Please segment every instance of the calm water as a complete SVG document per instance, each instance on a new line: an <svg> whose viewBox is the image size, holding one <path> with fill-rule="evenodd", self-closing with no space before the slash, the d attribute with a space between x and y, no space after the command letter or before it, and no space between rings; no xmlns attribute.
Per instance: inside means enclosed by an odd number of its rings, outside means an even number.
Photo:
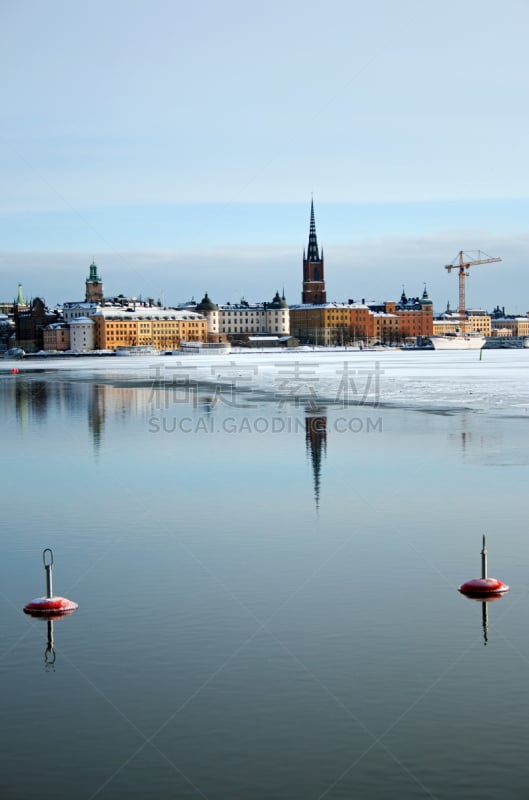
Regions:
<svg viewBox="0 0 529 800"><path fill-rule="evenodd" d="M83 374L31 374L0 377L0 398L3 463L1 627L2 743L2 796L5 800L117 798L299 799L324 798L526 798L529 779L529 585L527 417L463 410L450 413L315 403L305 399L278 402L259 397L216 396L204 388L192 394L142 381ZM43 548L54 548L54 590L80 603L77 613L50 626L22 614L23 605L44 592ZM481 534L488 534L489 572L511 585L511 593L486 607L460 596L456 586L480 572Z"/></svg>

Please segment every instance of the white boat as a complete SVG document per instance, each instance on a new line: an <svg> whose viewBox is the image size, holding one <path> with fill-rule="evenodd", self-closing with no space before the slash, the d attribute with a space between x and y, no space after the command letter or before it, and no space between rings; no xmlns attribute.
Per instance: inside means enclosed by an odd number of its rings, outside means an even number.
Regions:
<svg viewBox="0 0 529 800"><path fill-rule="evenodd" d="M430 339L435 350L480 350L486 342L486 338L477 332L464 332L458 327L454 333L450 333L440 336L431 336Z"/></svg>
<svg viewBox="0 0 529 800"><path fill-rule="evenodd" d="M190 342L182 341L180 344L180 349L172 352L177 355L185 354L190 355L214 355L230 353L231 351L231 344L228 342L210 343L200 342Z"/></svg>
<svg viewBox="0 0 529 800"><path fill-rule="evenodd" d="M150 356L159 355L159 351L152 345L138 345L132 346L118 346L115 351L115 356Z"/></svg>

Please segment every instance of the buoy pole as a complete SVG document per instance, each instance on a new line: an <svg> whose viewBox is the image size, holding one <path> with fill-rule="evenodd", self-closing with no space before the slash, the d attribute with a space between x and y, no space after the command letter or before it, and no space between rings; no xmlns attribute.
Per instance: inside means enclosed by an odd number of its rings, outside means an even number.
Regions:
<svg viewBox="0 0 529 800"><path fill-rule="evenodd" d="M487 562L487 551L485 535L483 535L483 544L481 554L481 578L475 578L467 581L458 588L460 592L469 596L476 596L497 595L509 591L509 587L501 581L495 578L488 577Z"/></svg>
<svg viewBox="0 0 529 800"><path fill-rule="evenodd" d="M67 598L53 595L52 579L53 553L50 548L46 548L43 552L43 560L46 576L46 595L35 599L29 603L24 608L24 612L30 615L35 616L42 615L50 618L65 614L70 614L78 608L77 604Z"/></svg>
<svg viewBox="0 0 529 800"><path fill-rule="evenodd" d="M53 554L51 548L46 548L43 552L43 561L45 569L46 575L46 596L48 599L53 597L52 579ZM45 556L48 552L50 557Z"/></svg>

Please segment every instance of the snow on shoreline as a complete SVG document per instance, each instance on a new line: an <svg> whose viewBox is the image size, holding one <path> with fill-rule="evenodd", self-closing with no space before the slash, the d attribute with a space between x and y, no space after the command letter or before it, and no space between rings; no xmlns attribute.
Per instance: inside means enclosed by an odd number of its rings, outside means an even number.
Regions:
<svg viewBox="0 0 529 800"><path fill-rule="evenodd" d="M249 352L210 356L157 356L52 358L0 361L0 379L5 380L41 378L110 382L117 384L160 385L186 381L204 387L231 386L239 393L256 393L264 399L268 396L288 400L307 398L316 402L358 404L455 410L460 408L529 417L529 349L498 351L490 350L478 351L357 351L337 349L332 350Z"/></svg>

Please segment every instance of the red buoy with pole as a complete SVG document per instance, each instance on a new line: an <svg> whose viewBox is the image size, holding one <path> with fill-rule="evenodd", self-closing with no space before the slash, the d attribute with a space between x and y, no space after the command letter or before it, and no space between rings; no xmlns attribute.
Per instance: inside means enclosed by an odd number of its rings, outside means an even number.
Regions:
<svg viewBox="0 0 529 800"><path fill-rule="evenodd" d="M488 577L487 572L487 556L488 554L486 546L485 536L483 536L483 547L481 552L482 574L481 578L475 578L466 582L459 587L459 591L467 596L480 597L485 597L488 595L498 595L509 591L509 586L495 578Z"/></svg>
<svg viewBox="0 0 529 800"><path fill-rule="evenodd" d="M24 607L24 612L30 615L50 618L55 616L68 615L74 612L78 608L78 604L66 598L53 595L52 581L53 554L51 548L46 548L43 552L43 561L46 574L46 596L37 598L33 600Z"/></svg>

